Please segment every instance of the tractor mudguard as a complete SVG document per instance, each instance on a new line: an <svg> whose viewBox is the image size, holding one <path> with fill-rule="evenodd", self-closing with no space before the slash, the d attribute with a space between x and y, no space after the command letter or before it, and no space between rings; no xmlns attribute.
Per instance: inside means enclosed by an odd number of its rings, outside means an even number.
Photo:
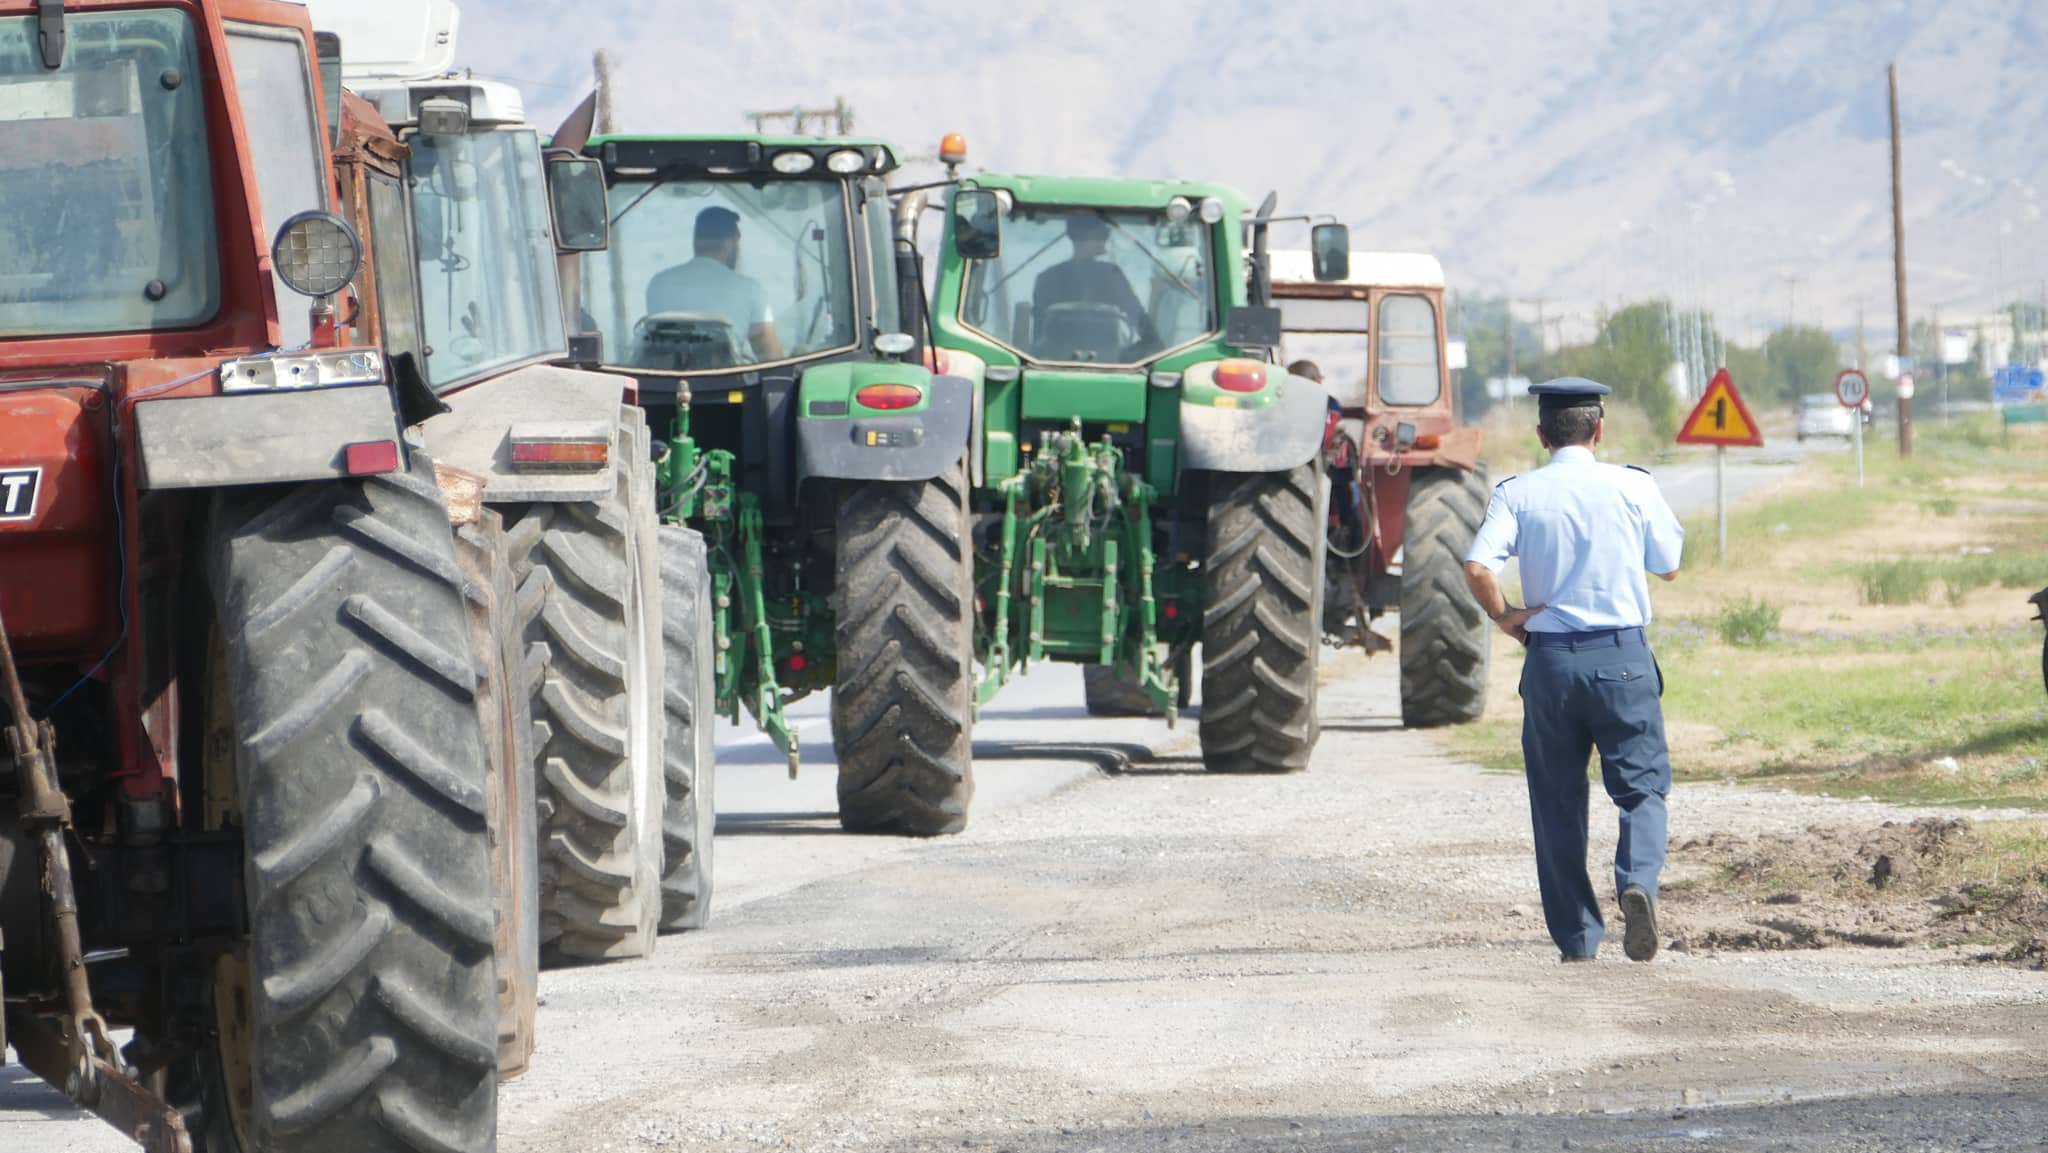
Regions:
<svg viewBox="0 0 2048 1153"><path fill-rule="evenodd" d="M612 455L620 449L614 438L627 379L604 373L535 364L441 397L450 410L424 423L427 447L436 461L485 477L484 501L490 504L598 500L612 493ZM610 441L605 461L597 466L516 466L511 458L514 440Z"/></svg>
<svg viewBox="0 0 2048 1153"><path fill-rule="evenodd" d="M907 481L932 479L942 474L968 452L976 424L975 384L966 377L931 375L923 367L894 363L841 363L807 369L800 384L797 420L799 481L815 477L843 479ZM875 410L858 402L859 389L878 383L915 383L923 392L922 402L900 411Z"/></svg>
<svg viewBox="0 0 2048 1153"><path fill-rule="evenodd" d="M1327 407L1326 391L1317 382L1283 373L1277 366L1262 366L1275 380L1259 392L1240 394L1219 391L1213 384L1218 361L1191 366L1184 375L1180 419L1181 469L1239 473L1277 472L1293 468L1316 458L1321 446Z"/></svg>
<svg viewBox="0 0 2048 1153"><path fill-rule="evenodd" d="M344 446L371 441L396 442L400 429L390 386L380 383L309 389L290 388L142 401L136 407L140 488L154 491L313 481L348 477Z"/></svg>

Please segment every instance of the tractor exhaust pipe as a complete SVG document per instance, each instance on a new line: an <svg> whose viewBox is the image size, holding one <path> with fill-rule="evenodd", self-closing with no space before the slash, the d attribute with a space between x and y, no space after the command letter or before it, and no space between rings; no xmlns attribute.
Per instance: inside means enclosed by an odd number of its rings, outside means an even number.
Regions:
<svg viewBox="0 0 2048 1153"><path fill-rule="evenodd" d="M19 783L18 807L24 829L31 832L42 848L43 888L47 895L64 988L64 1012L59 1030L24 1007L10 1023L9 1038L28 1067L61 1090L75 1103L103 1118L153 1153L191 1153L191 1142L180 1115L159 1095L144 1088L124 1066L106 1024L93 1007L78 922L78 908L66 842L72 827L71 810L54 774L54 727L31 716L4 623L0 618L0 674L14 723L4 731Z"/></svg>

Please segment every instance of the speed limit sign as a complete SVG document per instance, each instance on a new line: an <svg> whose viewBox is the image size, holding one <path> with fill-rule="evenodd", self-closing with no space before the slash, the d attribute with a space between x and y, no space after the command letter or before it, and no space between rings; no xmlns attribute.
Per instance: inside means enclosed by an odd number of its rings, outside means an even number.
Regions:
<svg viewBox="0 0 2048 1153"><path fill-rule="evenodd" d="M1835 383L1834 391L1839 403L1846 408L1861 408L1869 396L1869 383L1865 374L1856 369L1845 369L1838 374Z"/></svg>

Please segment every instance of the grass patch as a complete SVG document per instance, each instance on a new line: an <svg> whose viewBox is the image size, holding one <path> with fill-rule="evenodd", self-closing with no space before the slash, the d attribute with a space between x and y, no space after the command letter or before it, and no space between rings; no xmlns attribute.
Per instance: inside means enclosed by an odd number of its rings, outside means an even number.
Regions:
<svg viewBox="0 0 2048 1153"><path fill-rule="evenodd" d="M1666 677L1665 713L1674 766L1681 779L1756 781L1813 792L1922 804L2048 808L2048 705L2039 674L2042 634L2023 595L2048 582L2048 456L2033 445L2003 449L1987 419L1921 425L1915 458L1902 461L1875 442L1869 451L1867 484L1859 491L1848 454L1815 454L1770 489L1729 511L1729 563L1717 567L1692 564L1676 584L1651 583L1658 616L1649 633ZM1452 750L1483 767L1519 772L1521 713L1515 687L1524 653L1506 641L1496 644L1488 717L1444 735ZM1689 523L1688 541L1711 554L1714 531L1710 516Z"/></svg>
<svg viewBox="0 0 2048 1153"><path fill-rule="evenodd" d="M1926 599L1934 576L1932 566L1927 562L1915 560L1892 560L1856 566L1855 572L1860 602L1866 605L1894 605L1923 603Z"/></svg>
<svg viewBox="0 0 2048 1153"><path fill-rule="evenodd" d="M1781 610L1763 598L1745 596L1742 600L1726 604L1716 618L1714 630L1724 644L1741 647L1757 647L1768 643L1776 638L1782 617Z"/></svg>

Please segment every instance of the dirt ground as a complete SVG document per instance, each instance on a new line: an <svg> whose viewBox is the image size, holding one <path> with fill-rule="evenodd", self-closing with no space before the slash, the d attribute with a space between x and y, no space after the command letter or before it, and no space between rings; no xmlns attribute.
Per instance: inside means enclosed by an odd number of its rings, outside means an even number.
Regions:
<svg viewBox="0 0 2048 1153"><path fill-rule="evenodd" d="M2048 968L2048 866L2001 849L1970 819L1934 816L1915 820L1889 820L1876 827L1822 825L1790 833L1752 837L1715 832L1674 844L1663 898L1672 918L1686 926L1671 942L1679 950L1808 949L1847 944L1886 948L1954 948L1979 960Z"/></svg>

